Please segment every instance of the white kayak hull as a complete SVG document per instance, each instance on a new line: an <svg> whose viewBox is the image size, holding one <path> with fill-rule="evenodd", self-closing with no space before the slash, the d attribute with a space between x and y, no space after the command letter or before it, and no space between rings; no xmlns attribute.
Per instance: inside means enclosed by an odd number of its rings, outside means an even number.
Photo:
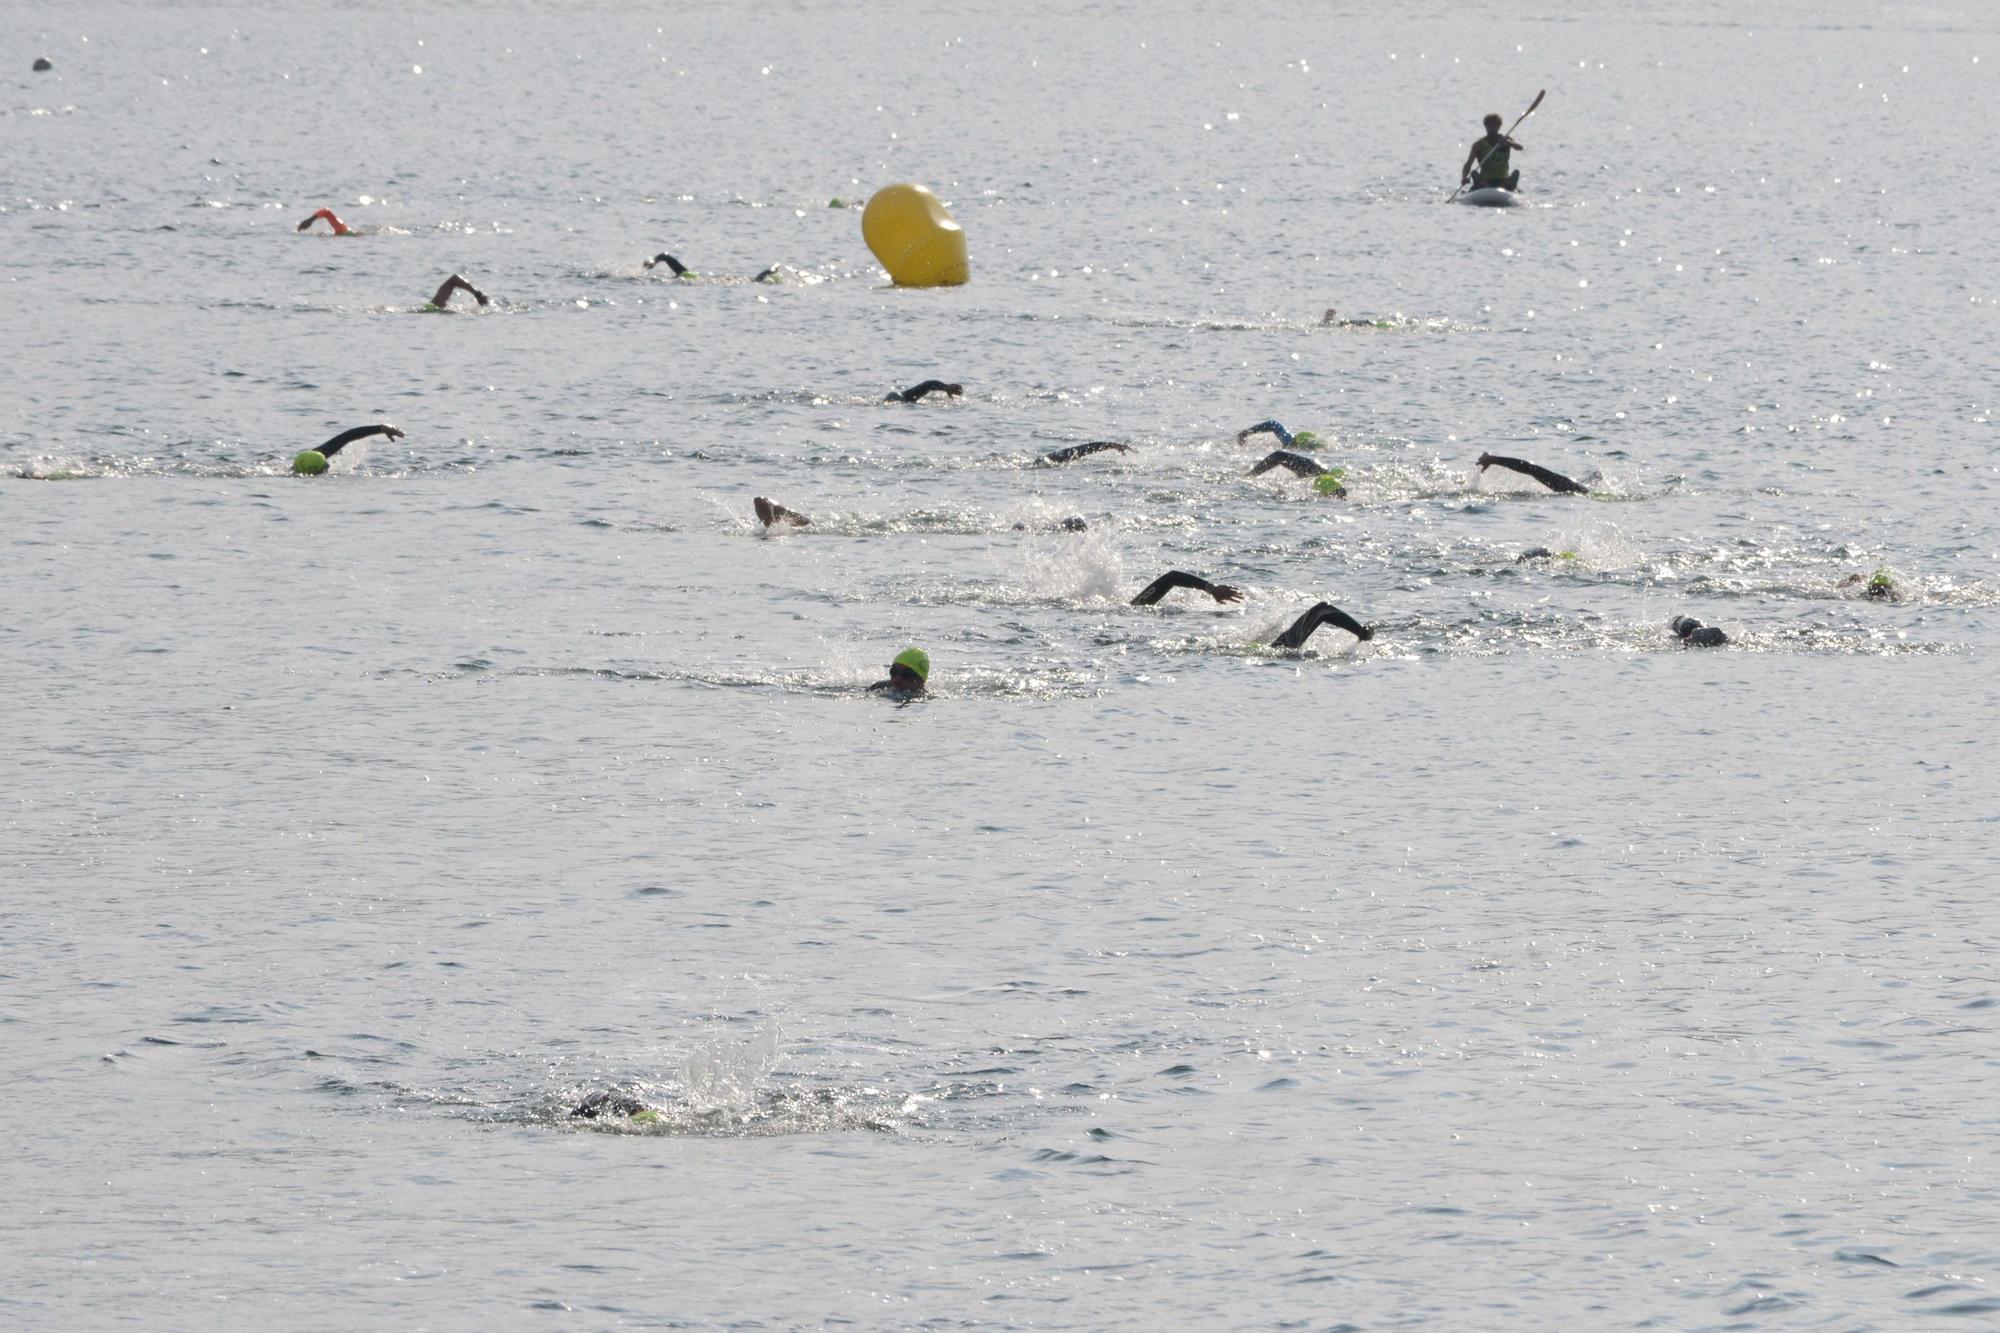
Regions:
<svg viewBox="0 0 2000 1333"><path fill-rule="evenodd" d="M1459 196L1459 203L1483 207L1510 207L1519 206L1521 201L1517 192L1498 187L1488 187L1467 191Z"/></svg>

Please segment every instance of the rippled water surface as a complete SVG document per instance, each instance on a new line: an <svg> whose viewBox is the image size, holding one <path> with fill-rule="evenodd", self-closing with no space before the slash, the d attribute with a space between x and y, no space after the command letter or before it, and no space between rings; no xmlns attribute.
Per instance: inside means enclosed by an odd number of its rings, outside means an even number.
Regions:
<svg viewBox="0 0 2000 1333"><path fill-rule="evenodd" d="M1865 3L1496 6L870 5L866 9L305 4L8 6L0 12L0 545L8 564L0 621L0 1073L7 1082L0 1322L10 1327L1894 1328L2000 1325L2000 984L1993 967L2000 580L1992 253L2000 20L1987 6ZM967 228L975 281L959 290L893 291L859 239L859 202L904 178L932 184ZM1446 205L1481 113L1515 116L1547 88L1519 135L1527 209ZM1350 494L1322 498L1235 434L1269 416L1314 432ZM908 643L932 653L932 699L902 707L863 690ZM1376 627L1280 653L1268 640L1321 599ZM287 475L294 452L374 420L407 432L349 448L318 481ZM1170 567L1241 588L1241 602L1127 600ZM1474 464L1483 450L1533 460L1587 483L1579 499ZM1726 629L1729 647L1685 652L1666 627L1684 613ZM495 304L419 317L454 270ZM568 1115L602 1089L656 1108L644 1121ZM768 539L750 517L759 494L814 517ZM884 391L937 375L964 397L885 405ZM1089 439L1134 446L1051 468L1038 456ZM294 230L329 205L362 234ZM669 250L701 277L641 267Z"/></svg>

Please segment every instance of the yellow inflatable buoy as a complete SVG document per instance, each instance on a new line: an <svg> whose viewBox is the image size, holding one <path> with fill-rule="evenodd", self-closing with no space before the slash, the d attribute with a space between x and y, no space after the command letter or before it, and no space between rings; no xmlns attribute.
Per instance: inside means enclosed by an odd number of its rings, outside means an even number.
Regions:
<svg viewBox="0 0 2000 1333"><path fill-rule="evenodd" d="M883 187L872 196L863 214L862 229L865 242L898 286L916 287L960 285L970 280L965 234L939 199L927 188L910 182Z"/></svg>

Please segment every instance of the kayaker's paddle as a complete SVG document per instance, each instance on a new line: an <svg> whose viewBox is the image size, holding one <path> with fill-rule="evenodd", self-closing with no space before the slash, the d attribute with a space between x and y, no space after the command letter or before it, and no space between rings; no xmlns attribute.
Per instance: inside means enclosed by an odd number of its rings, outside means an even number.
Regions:
<svg viewBox="0 0 2000 1333"><path fill-rule="evenodd" d="M1505 132L1502 138L1510 138L1514 129L1538 108L1546 94L1546 88L1537 93L1530 105ZM1471 175L1475 179L1486 158L1493 150L1489 149L1487 153L1480 156L1475 162ZM1463 182L1447 199L1447 203L1454 201L1466 187Z"/></svg>

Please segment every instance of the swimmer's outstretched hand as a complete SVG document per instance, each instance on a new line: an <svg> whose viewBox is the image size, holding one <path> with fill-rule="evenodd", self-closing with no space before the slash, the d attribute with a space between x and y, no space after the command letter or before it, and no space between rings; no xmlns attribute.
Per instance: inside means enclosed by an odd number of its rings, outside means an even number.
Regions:
<svg viewBox="0 0 2000 1333"><path fill-rule="evenodd" d="M1241 590L1231 585L1214 585L1206 589L1217 603L1229 603L1242 600L1243 594Z"/></svg>
<svg viewBox="0 0 2000 1333"><path fill-rule="evenodd" d="M404 438L405 432L400 429L390 425L384 424L381 428L381 433L391 439L399 439Z"/></svg>

